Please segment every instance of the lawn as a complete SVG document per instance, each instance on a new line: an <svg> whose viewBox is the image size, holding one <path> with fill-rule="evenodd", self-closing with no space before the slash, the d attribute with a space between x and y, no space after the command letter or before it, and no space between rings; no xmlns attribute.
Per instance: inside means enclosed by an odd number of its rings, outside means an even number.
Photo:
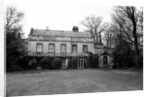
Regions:
<svg viewBox="0 0 150 97"><path fill-rule="evenodd" d="M6 86L6 95L9 96L18 96L37 95L42 95L57 94L72 93L99 92L118 91L137 90L142 90L143 88L143 73L141 72L128 71L110 70L90 69L83 69L79 70L45 70L31 71L19 72L11 73L7 73Z"/></svg>

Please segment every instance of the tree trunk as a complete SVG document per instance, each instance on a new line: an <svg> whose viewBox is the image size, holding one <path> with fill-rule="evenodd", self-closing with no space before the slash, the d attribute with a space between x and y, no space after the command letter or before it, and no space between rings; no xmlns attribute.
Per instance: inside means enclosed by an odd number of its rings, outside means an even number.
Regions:
<svg viewBox="0 0 150 97"><path fill-rule="evenodd" d="M139 58L140 54L138 45L138 41L136 27L136 23L133 19L132 23L133 21L133 33L134 41L134 45L136 53L136 67L139 67L140 63L139 65Z"/></svg>
<svg viewBox="0 0 150 97"><path fill-rule="evenodd" d="M99 35L99 40L100 44L102 44L101 37L101 32Z"/></svg>

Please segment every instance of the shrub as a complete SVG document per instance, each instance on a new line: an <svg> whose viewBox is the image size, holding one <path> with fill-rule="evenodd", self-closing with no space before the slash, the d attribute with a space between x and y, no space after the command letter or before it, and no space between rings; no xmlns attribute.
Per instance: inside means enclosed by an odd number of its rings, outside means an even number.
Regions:
<svg viewBox="0 0 150 97"><path fill-rule="evenodd" d="M32 58L34 57L29 57L29 62L28 63L30 67L30 69L37 69L37 67L42 67L42 59L44 58L40 57L36 57Z"/></svg>
<svg viewBox="0 0 150 97"><path fill-rule="evenodd" d="M42 68L43 69L53 69L52 64L53 58L47 57L45 57L40 60L40 65Z"/></svg>
<svg viewBox="0 0 150 97"><path fill-rule="evenodd" d="M22 70L26 70L30 69L30 67L28 63L29 63L29 58L26 56L21 56L19 57L15 60L14 61L11 65L11 69L10 67L9 71L15 71Z"/></svg>
<svg viewBox="0 0 150 97"><path fill-rule="evenodd" d="M128 43L123 43L117 46L116 47L113 53L113 58L114 66L112 67L116 68L125 69L126 68L127 69L128 68L135 67L136 63L135 65L136 61L135 63L136 56L135 55L135 51L133 51Z"/></svg>
<svg viewBox="0 0 150 97"><path fill-rule="evenodd" d="M69 60L68 68L71 69L76 69L77 67L78 61L78 57L74 57Z"/></svg>
<svg viewBox="0 0 150 97"><path fill-rule="evenodd" d="M28 56L23 56L25 57L21 57L19 60L18 58L18 62L17 62L19 66L22 70L26 70L30 69L29 63L30 59L29 60Z"/></svg>
<svg viewBox="0 0 150 97"><path fill-rule="evenodd" d="M98 62L99 56L97 54L89 53L89 55L87 59L88 63L87 61L87 67L92 68L98 68Z"/></svg>
<svg viewBox="0 0 150 97"><path fill-rule="evenodd" d="M55 69L60 69L62 65L62 59L60 58L54 58L54 59L52 63L52 68Z"/></svg>

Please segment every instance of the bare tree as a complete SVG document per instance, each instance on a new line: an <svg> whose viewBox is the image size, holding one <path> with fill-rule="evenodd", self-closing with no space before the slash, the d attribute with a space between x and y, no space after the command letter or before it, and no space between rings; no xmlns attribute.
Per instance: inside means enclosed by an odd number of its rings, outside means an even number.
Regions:
<svg viewBox="0 0 150 97"><path fill-rule="evenodd" d="M6 69L7 70L14 70L12 69L17 68L19 67L15 64L18 59L22 56L23 56L25 49L24 51L24 46L22 42L21 36L22 32L22 25L20 24L22 19L23 19L24 15L25 14L19 11L14 7L10 6L11 7L7 7L5 18L5 27L6 43L6 63L7 61L6 66L7 64Z"/></svg>
<svg viewBox="0 0 150 97"><path fill-rule="evenodd" d="M105 29L105 25L106 24L102 23L102 17L98 16L97 17L95 16L90 16L88 17L83 21L80 23L87 28L86 31L90 32L96 43L100 43L101 44L102 43L101 34Z"/></svg>
<svg viewBox="0 0 150 97"><path fill-rule="evenodd" d="M115 46L117 43L117 37L116 39L117 34L117 30L116 29L115 30L116 26L112 24L110 24L106 27L103 39L106 45L106 46L111 48Z"/></svg>
<svg viewBox="0 0 150 97"><path fill-rule="evenodd" d="M126 7L121 6L117 6L116 8L115 6L115 12L112 16L114 26L115 24L116 26L116 28L115 29L117 33L117 37L118 35L119 37L118 36L119 40L125 40L129 43L133 44L134 46L135 52L136 50L137 60L137 67L139 64L138 59L140 55L139 46L139 42L138 37L139 39L139 33L142 33L143 27L142 29L143 25L142 23L143 21L143 16L141 11L141 14L139 14L139 12L136 7L130 6L124 6ZM141 28L139 31L138 27L139 29L138 25L142 26L141 27Z"/></svg>
<svg viewBox="0 0 150 97"><path fill-rule="evenodd" d="M19 24L24 16L24 13L23 13L19 11L14 7L10 6L12 7L7 7L6 16L6 29L7 31L14 28L18 28L22 25Z"/></svg>
<svg viewBox="0 0 150 97"><path fill-rule="evenodd" d="M137 20L137 24L138 38L139 46L142 47L143 47L143 8L142 6L138 12Z"/></svg>

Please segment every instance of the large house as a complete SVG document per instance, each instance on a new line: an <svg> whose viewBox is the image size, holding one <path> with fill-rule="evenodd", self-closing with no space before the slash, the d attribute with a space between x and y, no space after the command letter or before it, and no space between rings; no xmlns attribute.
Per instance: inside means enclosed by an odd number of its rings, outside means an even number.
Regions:
<svg viewBox="0 0 150 97"><path fill-rule="evenodd" d="M99 66L103 66L105 62L106 63L108 64L110 61L109 54L107 54L105 49L103 45L101 44L95 44L93 38L89 32L80 32L78 28L79 27L74 26L72 29L72 31L68 31L52 30L48 29L48 28L43 30L39 29L33 29L32 27L28 38L28 48L29 54L27 55L34 57L42 57L46 56L51 57L57 57L62 58L62 68L67 68L69 59L74 57L78 56L78 68L84 68L87 60L88 54L88 52L90 52L94 54L98 54L100 56L104 54L105 55L106 54L104 57L104 61L101 56L100 58L99 56ZM107 61L109 62L106 62Z"/></svg>

